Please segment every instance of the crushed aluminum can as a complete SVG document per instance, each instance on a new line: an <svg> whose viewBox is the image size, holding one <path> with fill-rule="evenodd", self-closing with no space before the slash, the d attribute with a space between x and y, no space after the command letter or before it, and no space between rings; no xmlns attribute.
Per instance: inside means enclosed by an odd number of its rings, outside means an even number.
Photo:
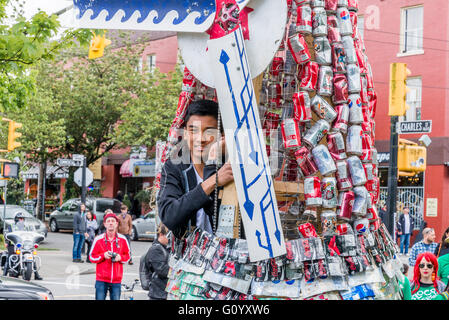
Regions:
<svg viewBox="0 0 449 320"><path fill-rule="evenodd" d="M309 62L305 64L300 66L299 75L299 88L303 90L310 91L315 91L317 86L318 79L319 67L318 63L317 63L313 61L309 61Z"/></svg>
<svg viewBox="0 0 449 320"><path fill-rule="evenodd" d="M300 149L295 152L295 157L298 164L300 170L303 176L306 177L310 176L314 174L318 171L318 167L314 161L312 156L309 150L305 147L301 147Z"/></svg>
<svg viewBox="0 0 449 320"><path fill-rule="evenodd" d="M327 66L332 64L332 52L331 47L329 41L326 37L315 37L314 40L315 56L315 60L319 65L323 66Z"/></svg>
<svg viewBox="0 0 449 320"><path fill-rule="evenodd" d="M334 87L332 99L334 105L340 104L347 103L349 94L348 91L348 84L346 76L343 74L334 74L333 81L333 87Z"/></svg>
<svg viewBox="0 0 449 320"><path fill-rule="evenodd" d="M293 103L289 102L285 102L282 107L282 114L281 119L283 120L291 118L293 118L294 114L293 105Z"/></svg>
<svg viewBox="0 0 449 320"><path fill-rule="evenodd" d="M323 0L311 0L311 4L312 8L318 7L322 7L323 9L325 6L325 2L327 1Z"/></svg>
<svg viewBox="0 0 449 320"><path fill-rule="evenodd" d="M302 34L312 34L312 10L310 6L308 5L298 5L297 10L296 31L301 33Z"/></svg>
<svg viewBox="0 0 449 320"><path fill-rule="evenodd" d="M355 233L359 235L364 234L370 231L369 227L369 223L368 219L364 218L360 218L362 219L356 219L353 224L354 226Z"/></svg>
<svg viewBox="0 0 449 320"><path fill-rule="evenodd" d="M301 235L305 238L313 238L318 237L318 235L314 226L310 223L306 223L298 226L298 229Z"/></svg>
<svg viewBox="0 0 449 320"><path fill-rule="evenodd" d="M330 132L327 137L328 145L328 149L332 157L335 161L346 159L347 157L345 150L345 142L343 136L341 132Z"/></svg>
<svg viewBox="0 0 449 320"><path fill-rule="evenodd" d="M361 156L363 152L362 145L362 131L361 126L357 125L353 125L349 127L348 132L346 138L346 150L347 154L352 155Z"/></svg>
<svg viewBox="0 0 449 320"><path fill-rule="evenodd" d="M376 206L374 204L370 209L369 207L367 211L367 215L366 217L370 223L371 222L379 219L378 211Z"/></svg>
<svg viewBox="0 0 449 320"><path fill-rule="evenodd" d="M297 64L304 64L310 61L311 56L306 42L303 36L299 33L296 34L288 38L287 43L288 48Z"/></svg>
<svg viewBox="0 0 449 320"><path fill-rule="evenodd" d="M359 39L358 24L358 17L355 11L350 11L350 16L352 27L352 32L351 37L354 39Z"/></svg>
<svg viewBox="0 0 449 320"><path fill-rule="evenodd" d="M301 142L299 126L297 121L293 119L286 119L282 121L281 126L283 141L285 149L293 149L298 148L301 146Z"/></svg>
<svg viewBox="0 0 449 320"><path fill-rule="evenodd" d="M355 195L355 196L352 213L358 217L362 217L366 216L367 211L368 203L370 196L368 192L364 186L357 186L359 187L354 187L353 191Z"/></svg>
<svg viewBox="0 0 449 320"><path fill-rule="evenodd" d="M362 150L361 161L364 162L371 162L372 160L373 153L372 146L372 142L371 137L370 135L366 133L362 133Z"/></svg>
<svg viewBox="0 0 449 320"><path fill-rule="evenodd" d="M371 116L371 118L374 118L376 114L377 100L377 95L374 90L368 89L368 104Z"/></svg>
<svg viewBox="0 0 449 320"><path fill-rule="evenodd" d="M292 53L288 50L286 51L286 55L284 67L284 74L289 75L296 75L297 73L297 65L293 57Z"/></svg>
<svg viewBox="0 0 449 320"><path fill-rule="evenodd" d="M301 123L311 121L312 118L309 93L305 91L294 92L292 99L293 101L294 112L293 110L293 114L294 119L295 119Z"/></svg>
<svg viewBox="0 0 449 320"><path fill-rule="evenodd" d="M347 223L344 223L337 225L337 234L340 235L352 234L354 233L351 225Z"/></svg>
<svg viewBox="0 0 449 320"><path fill-rule="evenodd" d="M317 94L312 98L311 103L311 107L315 114L320 118L330 123L337 117L337 113L329 103L323 98L319 95Z"/></svg>
<svg viewBox="0 0 449 320"><path fill-rule="evenodd" d="M327 13L330 13L335 14L337 10L338 4L338 0L326 0L325 3L325 9Z"/></svg>
<svg viewBox="0 0 449 320"><path fill-rule="evenodd" d="M335 163L330 154L329 151L326 146L319 144L321 145L319 145L312 149L312 153L314 160L317 165L320 172L322 176L325 176L333 173L337 171L335 164Z"/></svg>
<svg viewBox="0 0 449 320"><path fill-rule="evenodd" d="M339 7L337 10L337 16L336 14L339 24L340 32L341 36L350 35L352 35L353 29L352 30L352 25L348 8L344 7Z"/></svg>
<svg viewBox="0 0 449 320"><path fill-rule="evenodd" d="M347 73L346 58L346 54L342 43L336 42L338 43L334 43L331 45L332 51L332 62L333 70L334 74L343 73ZM349 86L349 81L348 84Z"/></svg>
<svg viewBox="0 0 449 320"><path fill-rule="evenodd" d="M296 5L299 6L305 4L310 4L311 0L294 0Z"/></svg>
<svg viewBox="0 0 449 320"><path fill-rule="evenodd" d="M358 61L356 51L354 46L354 42L352 36L343 36L342 39L342 43L345 50L346 56L346 63L349 64L354 64L358 63Z"/></svg>
<svg viewBox="0 0 449 320"><path fill-rule="evenodd" d="M336 17L337 16L328 16L327 20L328 26L328 35L327 35L329 42L331 45L335 43L341 43L341 38L340 31L338 25L338 21Z"/></svg>
<svg viewBox="0 0 449 320"><path fill-rule="evenodd" d="M306 206L314 207L321 206L322 204L321 186L321 182L319 177L313 176L315 177L306 177L304 180L304 193L306 204Z"/></svg>
<svg viewBox="0 0 449 320"><path fill-rule="evenodd" d="M346 68L347 68L348 89L349 93L360 93L361 91L361 84L360 71L359 67L355 64L348 64Z"/></svg>
<svg viewBox="0 0 449 320"><path fill-rule="evenodd" d="M362 165L364 169L367 180L367 184L374 180L374 179L376 176L374 172L374 168L375 166L371 163L362 163ZM370 191L372 190L367 190Z"/></svg>
<svg viewBox="0 0 449 320"><path fill-rule="evenodd" d="M338 0L337 4L339 8L340 7L348 7L348 0Z"/></svg>
<svg viewBox="0 0 449 320"><path fill-rule="evenodd" d="M347 0L348 2L348 10L352 11L357 12L359 7L358 2L358 0Z"/></svg>
<svg viewBox="0 0 449 320"><path fill-rule="evenodd" d="M349 114L349 106L346 104L340 104L335 106L335 109L337 113L337 116L332 125L332 130L334 131L338 131L342 133L347 133Z"/></svg>
<svg viewBox="0 0 449 320"><path fill-rule="evenodd" d="M349 123L352 124L361 124L363 121L362 102L359 94L352 94L348 96L349 116Z"/></svg>
<svg viewBox="0 0 449 320"><path fill-rule="evenodd" d="M367 65L365 58L365 54L363 52L360 48L356 48L355 50L357 59L357 62L359 66L361 75L365 75L368 74L368 70Z"/></svg>
<svg viewBox="0 0 449 320"><path fill-rule="evenodd" d="M381 223L378 218L377 220L372 220L374 221L370 222L370 231L373 232L374 232L380 229L381 225Z"/></svg>
<svg viewBox="0 0 449 320"><path fill-rule="evenodd" d="M333 76L332 67L328 66L321 66L319 71L318 84L317 95L330 97L332 95L333 89Z"/></svg>
<svg viewBox="0 0 449 320"><path fill-rule="evenodd" d="M292 101L293 95L296 90L296 76L286 75L283 77L282 84L282 97L284 101Z"/></svg>
<svg viewBox="0 0 449 320"><path fill-rule="evenodd" d="M350 156L347 160L349 171L351 176L351 180L354 187L359 186L365 185L367 181L362 163L359 158L360 157L354 156Z"/></svg>
<svg viewBox="0 0 449 320"><path fill-rule="evenodd" d="M269 74L274 77L278 78L283 71L284 69L284 61L283 57L274 57L271 64L269 71Z"/></svg>
<svg viewBox="0 0 449 320"><path fill-rule="evenodd" d="M312 34L314 37L323 36L327 36L327 15L325 10L324 7L316 7L312 9Z"/></svg>
<svg viewBox="0 0 449 320"><path fill-rule="evenodd" d="M313 148L318 145L318 144L327 133L329 132L330 126L328 122L322 119L320 119L307 131L303 139L304 143L310 147L311 148Z"/></svg>
<svg viewBox="0 0 449 320"><path fill-rule="evenodd" d="M337 224L337 217L335 212L334 211L326 210L321 213L320 217L321 221L322 233L323 236L331 235L335 235L336 234Z"/></svg>
<svg viewBox="0 0 449 320"><path fill-rule="evenodd" d="M341 220L348 221L350 221L352 216L352 212L355 196L355 195L353 191L345 191L347 192L343 192L339 193L337 209L337 218Z"/></svg>
<svg viewBox="0 0 449 320"><path fill-rule="evenodd" d="M346 160L336 161L337 172L336 173L337 187L340 192L350 190L352 187L352 183L350 177L349 169Z"/></svg>
<svg viewBox="0 0 449 320"><path fill-rule="evenodd" d="M302 218L316 220L317 218L317 208L313 207L307 207L302 214Z"/></svg>
<svg viewBox="0 0 449 320"><path fill-rule="evenodd" d="M321 182L322 204L323 208L336 208L337 206L338 201L337 190L337 183L335 178L333 177L324 177Z"/></svg>
<svg viewBox="0 0 449 320"><path fill-rule="evenodd" d="M281 120L281 116L279 114L268 111L266 111L264 117L263 129L265 130L266 135L269 135L272 130L276 130L278 127Z"/></svg>

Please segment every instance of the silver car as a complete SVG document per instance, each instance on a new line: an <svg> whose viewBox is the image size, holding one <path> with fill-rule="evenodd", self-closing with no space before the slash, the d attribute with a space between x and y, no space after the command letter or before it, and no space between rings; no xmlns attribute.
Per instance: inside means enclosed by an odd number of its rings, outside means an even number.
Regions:
<svg viewBox="0 0 449 320"><path fill-rule="evenodd" d="M157 228L160 220L157 215L155 210L154 210L147 213L141 217L136 219L132 221L133 227L131 236L131 240L136 241L140 238L150 239L154 240L156 238Z"/></svg>
<svg viewBox="0 0 449 320"><path fill-rule="evenodd" d="M42 234L47 237L48 230L46 226L43 222L38 219L34 217L27 211L21 207L16 205L6 205L5 218L5 226L14 224L14 218L17 212L21 212L25 218L25 225L32 225L37 232ZM3 217L4 211L3 213L4 206L0 204L0 228L3 233Z"/></svg>

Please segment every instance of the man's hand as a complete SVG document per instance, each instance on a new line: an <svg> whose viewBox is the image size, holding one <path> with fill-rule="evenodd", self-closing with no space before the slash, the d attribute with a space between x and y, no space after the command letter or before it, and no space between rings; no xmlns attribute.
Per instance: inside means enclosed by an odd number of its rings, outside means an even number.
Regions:
<svg viewBox="0 0 449 320"><path fill-rule="evenodd" d="M121 261L121 257L118 253L115 258L115 262L117 262Z"/></svg>
<svg viewBox="0 0 449 320"><path fill-rule="evenodd" d="M105 259L111 259L112 257L107 250L104 254Z"/></svg>
<svg viewBox="0 0 449 320"><path fill-rule="evenodd" d="M231 182L234 181L231 165L229 163L225 163L218 171L215 175L213 175L200 184L207 195L210 195L215 189L216 179L217 174L218 176L218 186L220 187L226 185Z"/></svg>

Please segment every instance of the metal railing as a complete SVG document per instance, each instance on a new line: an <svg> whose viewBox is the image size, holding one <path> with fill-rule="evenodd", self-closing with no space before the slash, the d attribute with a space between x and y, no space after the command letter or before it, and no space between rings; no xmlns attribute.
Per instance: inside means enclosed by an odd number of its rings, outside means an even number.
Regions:
<svg viewBox="0 0 449 320"><path fill-rule="evenodd" d="M397 187L397 201L399 209L406 205L410 210L409 214L412 218L414 222L414 229L419 230L423 222L424 214L424 187ZM379 204L381 208L386 202L387 204L388 187L380 187L380 195ZM397 220L399 218L400 214L395 215Z"/></svg>

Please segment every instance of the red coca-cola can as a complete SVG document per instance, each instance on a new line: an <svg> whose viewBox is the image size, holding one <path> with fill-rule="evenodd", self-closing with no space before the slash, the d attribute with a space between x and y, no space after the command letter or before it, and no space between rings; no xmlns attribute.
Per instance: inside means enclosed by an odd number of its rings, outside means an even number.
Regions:
<svg viewBox="0 0 449 320"><path fill-rule="evenodd" d="M376 231L380 229L381 223L379 219L375 220L374 219L371 223L370 221L370 231L372 232Z"/></svg>
<svg viewBox="0 0 449 320"><path fill-rule="evenodd" d="M303 176L306 177L310 176L314 174L318 171L318 167L314 161L312 156L309 150L305 147L301 147L300 149L295 152L295 157L298 164L300 170Z"/></svg>
<svg viewBox="0 0 449 320"><path fill-rule="evenodd" d="M299 126L298 122L294 119L290 118L291 119L286 119L282 121L281 126L283 141L285 149L291 149L298 148L301 146L301 142Z"/></svg>
<svg viewBox="0 0 449 320"><path fill-rule="evenodd" d="M306 223L298 226L298 229L301 235L305 238L309 238L318 237L318 235L314 226L310 223Z"/></svg>
<svg viewBox="0 0 449 320"><path fill-rule="evenodd" d="M312 118L311 110L309 93L304 91L300 91L295 93L294 92L292 99L293 99L294 113L294 119L295 119L300 122L309 122Z"/></svg>
<svg viewBox="0 0 449 320"><path fill-rule="evenodd" d="M358 64L360 68L360 71L361 75L366 75L368 72L367 65L365 57L365 55L361 49L357 47L356 46L355 50L357 61Z"/></svg>
<svg viewBox="0 0 449 320"><path fill-rule="evenodd" d="M350 190L352 187L352 183L351 181L349 169L346 160L342 160L336 162L337 171L336 172L337 187L340 192Z"/></svg>
<svg viewBox="0 0 449 320"><path fill-rule="evenodd" d="M284 69L284 61L283 57L274 57L271 64L269 74L274 77L278 77Z"/></svg>
<svg viewBox="0 0 449 320"><path fill-rule="evenodd" d="M367 87L368 91L374 89L374 84L372 74L372 72L370 72L370 68L371 68L369 63L367 63L366 66L368 71L365 76L366 76L367 82Z"/></svg>
<svg viewBox="0 0 449 320"><path fill-rule="evenodd" d="M304 34L311 34L312 32L312 10L310 6L306 4L302 4L304 5L297 5L297 10L296 31L301 33Z"/></svg>
<svg viewBox="0 0 449 320"><path fill-rule="evenodd" d="M315 62L311 61L308 62L300 67L299 76L299 88L303 90L310 91L315 91L317 87L319 68L319 64Z"/></svg>
<svg viewBox="0 0 449 320"><path fill-rule="evenodd" d="M335 105L340 104L347 103L349 94L348 91L348 84L346 76L343 74L334 74L333 79L333 89L334 87L333 93L332 100Z"/></svg>
<svg viewBox="0 0 449 320"><path fill-rule="evenodd" d="M325 5L325 9L327 13L336 13L337 9L338 0L326 0Z"/></svg>
<svg viewBox="0 0 449 320"><path fill-rule="evenodd" d="M378 210L377 211L377 206L374 205L370 207L372 208L368 208L367 210L367 214L366 218L370 221L368 222L372 222L378 219L379 219Z"/></svg>
<svg viewBox="0 0 449 320"><path fill-rule="evenodd" d="M328 147L329 151L332 157L335 161L340 160L346 159L347 157L345 150L345 142L343 136L340 132L332 132L327 135Z"/></svg>
<svg viewBox="0 0 449 320"><path fill-rule="evenodd" d="M304 180L304 193L306 202L306 206L314 207L323 205L322 204L321 183L321 181L319 177L313 176L315 177L306 177Z"/></svg>
<svg viewBox="0 0 449 320"><path fill-rule="evenodd" d="M348 0L348 10L352 11L357 12L359 7L358 4L358 0Z"/></svg>
<svg viewBox="0 0 449 320"><path fill-rule="evenodd" d="M311 56L306 42L303 36L299 33L296 34L288 38L287 42L287 46L291 53L293 57L293 58L297 64L304 64L310 61Z"/></svg>
<svg viewBox="0 0 449 320"><path fill-rule="evenodd" d="M265 132L267 136L270 134L271 130L274 130L278 128L280 122L280 118L281 118L279 114L267 111L266 111L264 115L264 119L265 119L263 126L263 129L267 131Z"/></svg>
<svg viewBox="0 0 449 320"><path fill-rule="evenodd" d="M353 230L350 224L346 223L338 224L336 230L338 235L342 235L351 234L353 233Z"/></svg>
<svg viewBox="0 0 449 320"><path fill-rule="evenodd" d="M305 4L310 4L311 0L294 0L296 5L299 6Z"/></svg>
<svg viewBox="0 0 449 320"><path fill-rule="evenodd" d="M358 38L358 17L356 13L352 11L349 12L353 31L351 37L354 38Z"/></svg>
<svg viewBox="0 0 449 320"><path fill-rule="evenodd" d="M362 152L361 161L364 162L372 162L373 150L372 148L373 146L370 134L364 133L362 133Z"/></svg>
<svg viewBox="0 0 449 320"><path fill-rule="evenodd" d="M187 67L184 68L184 69L182 85L182 91L191 92L193 91L193 88L195 88L197 82L195 78L192 73L191 73Z"/></svg>
<svg viewBox="0 0 449 320"><path fill-rule="evenodd" d="M374 90L370 90L370 88L367 93L368 95L368 104L372 120L373 118L374 120L376 113L377 99L377 95Z"/></svg>
<svg viewBox="0 0 449 320"><path fill-rule="evenodd" d="M349 106L346 104L340 104L335 106L335 109L337 113L337 116L332 125L332 130L334 131L338 131L343 133L347 133L349 114Z"/></svg>
<svg viewBox="0 0 449 320"><path fill-rule="evenodd" d="M348 221L351 219L352 215L353 206L355 198L355 195L353 191L347 191L345 192L341 192L339 195L337 210L337 217L342 220Z"/></svg>
<svg viewBox="0 0 449 320"><path fill-rule="evenodd" d="M347 72L346 61L346 54L342 43L341 42L337 42L332 44L332 52L333 72L336 73L345 73Z"/></svg>
<svg viewBox="0 0 449 320"><path fill-rule="evenodd" d="M338 21L336 16L332 15L328 15L327 18L328 34L327 36L330 43L332 46L332 44L341 42L341 38L340 31L338 25Z"/></svg>

